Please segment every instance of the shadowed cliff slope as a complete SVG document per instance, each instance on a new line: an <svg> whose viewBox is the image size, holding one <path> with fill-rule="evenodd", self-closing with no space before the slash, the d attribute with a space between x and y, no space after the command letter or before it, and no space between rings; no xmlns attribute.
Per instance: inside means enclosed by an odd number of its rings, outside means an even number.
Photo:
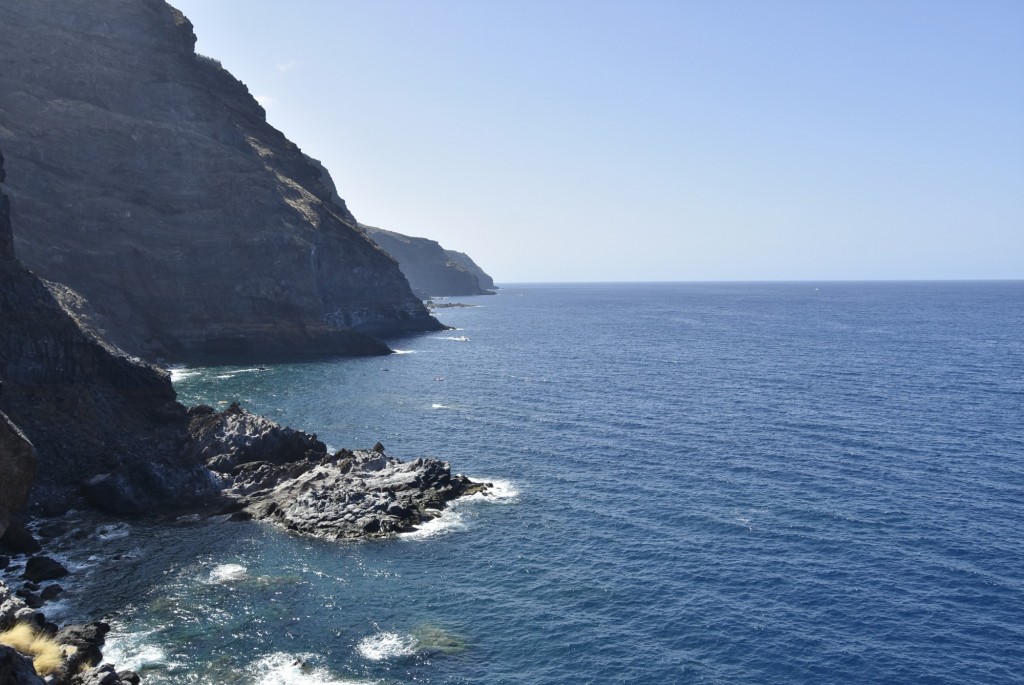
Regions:
<svg viewBox="0 0 1024 685"><path fill-rule="evenodd" d="M410 289L396 262L358 231L350 211L321 183L321 173L291 141L265 122L265 113L243 84L213 61L194 54L195 37L188 19L161 0L0 0L0 139L12 179L8 189L20 209L15 240L20 258L40 276L67 284L87 299L95 328L132 354L176 360L245 356L292 357L342 353L381 353L387 349L363 334L440 329Z"/></svg>
<svg viewBox="0 0 1024 685"><path fill-rule="evenodd" d="M135 510L118 513L169 511L187 508L217 492L215 481L190 452L186 410L178 403L168 374L129 357L85 333L59 305L44 284L17 261L12 248L9 198L0 192L0 382L0 410L33 443L40 457L32 499L44 509L61 510L85 480L101 475L118 482ZM12 472L4 465L3 481L11 480ZM3 176L3 159L0 155L0 180Z"/></svg>
<svg viewBox="0 0 1024 685"><path fill-rule="evenodd" d="M415 293L424 299L436 296L471 295L489 294L481 285L476 274L448 254L440 244L427 238L413 237L387 230L360 224L369 237L397 260Z"/></svg>

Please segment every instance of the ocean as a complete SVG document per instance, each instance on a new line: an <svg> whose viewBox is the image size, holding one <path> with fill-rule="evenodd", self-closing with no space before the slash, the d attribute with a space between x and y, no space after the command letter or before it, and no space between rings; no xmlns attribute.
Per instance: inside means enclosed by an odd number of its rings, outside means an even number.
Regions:
<svg viewBox="0 0 1024 685"><path fill-rule="evenodd" d="M69 616L106 616L113 627L107 657L153 684L216 683L503 683L527 685L601 683L1019 683L1024 662L1024 282L859 283L510 285L494 296L456 299L472 307L439 309L438 317L456 330L388 340L399 355L290 365L177 369L174 380L181 401L222 407L231 401L317 435L332 448L384 445L394 457L444 457L459 473L495 483L494 496L466 499L417 533L381 541L338 543L295 537L263 524L187 518L171 524L103 521L100 533L64 554L76 573L63 609Z"/></svg>

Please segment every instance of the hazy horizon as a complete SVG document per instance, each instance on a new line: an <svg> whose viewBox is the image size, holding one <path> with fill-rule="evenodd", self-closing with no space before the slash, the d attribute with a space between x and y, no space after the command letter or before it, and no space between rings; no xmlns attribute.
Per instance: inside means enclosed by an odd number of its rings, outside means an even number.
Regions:
<svg viewBox="0 0 1024 685"><path fill-rule="evenodd" d="M499 282L669 282L915 280L1019 280L1024 275L1024 3L872 2L858 4L641 2L481 3L443 1L427 4L332 2L289 5L263 0L171 0L195 23L199 51L220 60L266 108L269 122L329 169L342 196L360 222L428 239L467 253Z"/></svg>

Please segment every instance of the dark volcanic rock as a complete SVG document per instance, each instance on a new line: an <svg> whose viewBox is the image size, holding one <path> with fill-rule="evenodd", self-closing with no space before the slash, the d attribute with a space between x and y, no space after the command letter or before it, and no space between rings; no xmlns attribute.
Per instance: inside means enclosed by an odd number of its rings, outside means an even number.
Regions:
<svg viewBox="0 0 1024 685"><path fill-rule="evenodd" d="M451 473L448 463L435 459L418 459L407 463L387 456L379 442L373 450L341 451L328 456L324 444L313 436L278 426L269 420L233 406L221 414L202 410L193 417L192 431L208 465L221 474L225 497L234 501L223 509L237 520L269 520L295 532L332 539L378 537L409 530L438 515L450 500L488 487Z"/></svg>
<svg viewBox="0 0 1024 685"><path fill-rule="evenodd" d="M35 582L58 579L68 575L68 570L60 563L48 557L42 556L34 556L29 559L26 565L23 577L28 580Z"/></svg>
<svg viewBox="0 0 1024 685"><path fill-rule="evenodd" d="M264 462L277 465L304 460L316 460L326 455L326 446L313 435L279 425L264 417L252 414L242 409L235 403L222 413L192 412L190 431L196 448L200 456L211 470L223 473L231 473L238 465L256 462Z"/></svg>
<svg viewBox="0 0 1024 685"><path fill-rule="evenodd" d="M243 85L214 60L195 54L191 22L162 0L0 0L3 67L0 71L0 142L12 171L11 194L18 208L17 246L20 257L41 277L68 285L59 298L120 347L143 357L187 360L300 357L387 352L385 347L364 334L441 329L412 292L394 260L365 237L343 202L326 187L320 169L266 120L264 111Z"/></svg>
<svg viewBox="0 0 1024 685"><path fill-rule="evenodd" d="M419 459L409 462L403 462L376 451L343 451L314 463L306 463L301 470L264 467L260 471L239 473L235 486L249 503L245 511L253 518L272 521L294 532L331 539L378 537L412 530L418 525L439 515L448 502L460 496L481 490L486 485L474 483L461 476L452 476L448 463L433 459Z"/></svg>
<svg viewBox="0 0 1024 685"><path fill-rule="evenodd" d="M106 634L110 631L110 627L107 623L97 621L89 623L65 626L58 631L55 638L60 644L69 645L75 647L73 658L74 663L69 664L71 671L77 670L77 665L83 663L99 664L103 658L101 650L104 645Z"/></svg>
<svg viewBox="0 0 1024 685"><path fill-rule="evenodd" d="M40 592L40 596L43 601L50 601L58 597L64 592L63 587L58 584L50 584Z"/></svg>
<svg viewBox="0 0 1024 685"><path fill-rule="evenodd" d="M0 685L45 685L45 682L36 673L30 658L22 655L12 648L0 644Z"/></svg>
<svg viewBox="0 0 1024 685"><path fill-rule="evenodd" d="M396 259L416 294L424 299L436 296L471 295L489 294L479 283L476 275L458 261L451 259L446 251L437 242L425 238L411 237L390 231L360 224L361 228L379 245Z"/></svg>
<svg viewBox="0 0 1024 685"><path fill-rule="evenodd" d="M41 551L41 546L28 529L19 520L12 520L4 533L0 538L0 546L9 551L16 554L33 554Z"/></svg>

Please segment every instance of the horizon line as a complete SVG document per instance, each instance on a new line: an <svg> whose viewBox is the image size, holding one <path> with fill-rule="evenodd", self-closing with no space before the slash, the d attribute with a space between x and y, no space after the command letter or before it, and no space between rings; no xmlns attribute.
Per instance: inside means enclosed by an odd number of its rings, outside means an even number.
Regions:
<svg viewBox="0 0 1024 685"><path fill-rule="evenodd" d="M890 278L868 279L726 279L678 280L617 280L581 281L495 281L497 287L531 285L631 285L684 284L790 284L813 283L974 283L1024 283L1024 276L1015 278Z"/></svg>

